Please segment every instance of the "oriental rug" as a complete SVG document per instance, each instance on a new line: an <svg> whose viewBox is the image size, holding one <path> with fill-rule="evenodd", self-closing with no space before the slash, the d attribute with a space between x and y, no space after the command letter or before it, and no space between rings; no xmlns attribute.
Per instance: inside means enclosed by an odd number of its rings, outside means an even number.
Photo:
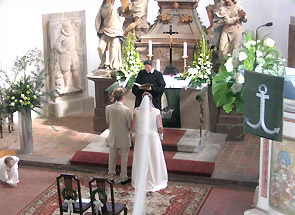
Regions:
<svg viewBox="0 0 295 215"><path fill-rule="evenodd" d="M173 182L169 182L167 188L157 192L147 194L146 203L146 215L195 215L199 214L200 211L211 191L212 187L204 185L193 184ZM18 213L18 215L59 215L59 210L57 188L56 183L54 183L50 186L32 201L31 203ZM126 204L128 209L128 214L132 214L133 206L134 188L129 184L127 185L115 184L114 189L115 201ZM90 178L80 179L82 194L82 198L89 198L89 190L87 185ZM84 214L91 215L91 208Z"/></svg>

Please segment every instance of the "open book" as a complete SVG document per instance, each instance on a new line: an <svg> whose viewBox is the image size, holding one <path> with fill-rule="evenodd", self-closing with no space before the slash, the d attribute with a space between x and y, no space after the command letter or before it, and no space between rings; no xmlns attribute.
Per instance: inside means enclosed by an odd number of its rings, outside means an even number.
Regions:
<svg viewBox="0 0 295 215"><path fill-rule="evenodd" d="M143 84L135 83L133 84L139 87L152 87L153 85L154 84L147 83Z"/></svg>

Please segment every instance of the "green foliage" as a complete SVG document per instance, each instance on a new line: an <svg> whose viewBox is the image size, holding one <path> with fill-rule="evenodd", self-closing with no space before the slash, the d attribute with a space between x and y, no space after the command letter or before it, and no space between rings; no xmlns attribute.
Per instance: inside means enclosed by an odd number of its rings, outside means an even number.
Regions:
<svg viewBox="0 0 295 215"><path fill-rule="evenodd" d="M193 88L201 86L202 83L210 83L210 82L212 78L212 51L207 42L207 41L202 33L200 44L198 46L197 50L194 54L194 59L192 65L192 67L188 69L188 71L181 76L181 79L190 79L189 86L189 87L193 87Z"/></svg>
<svg viewBox="0 0 295 215"><path fill-rule="evenodd" d="M226 66L222 65L219 72L214 77L212 83L212 89L213 99L217 106L218 107L223 107L223 108L227 113L232 111L235 107L237 113L242 113L243 109L242 101L243 89L242 87L241 90L237 92L232 89L236 86L236 85L241 87L242 83L240 83L236 80L240 73L236 71L228 72L227 73Z"/></svg>
<svg viewBox="0 0 295 215"><path fill-rule="evenodd" d="M135 33L131 34L128 34L125 39L123 47L123 62L122 66L116 74L117 81L124 87L132 87L136 79L138 72L144 68L143 64L139 56L139 53L135 51L135 43L136 37Z"/></svg>
<svg viewBox="0 0 295 215"><path fill-rule="evenodd" d="M285 60L280 57L280 53L275 44L275 41L269 38L265 38L261 40L257 40L257 45L254 38L249 32L246 37L246 41L243 45L243 51L241 51L239 57L240 63L239 70L253 71L266 74L283 77L285 76ZM255 64L255 45L256 47L256 67Z"/></svg>
<svg viewBox="0 0 295 215"><path fill-rule="evenodd" d="M215 75L213 79L212 86L213 99L218 107L222 107L227 113L235 109L237 113L243 113L243 100L244 82L244 78L241 71L252 71L259 72L276 76L284 76L285 74L284 60L280 56L279 52L276 47L274 41L268 38L261 40L257 41L256 62L256 68L255 65L255 49L256 43L250 33L248 33L245 39L245 43L243 45L243 51L235 50L233 51L232 55L228 56L224 59L224 62L219 69L219 73Z"/></svg>
<svg viewBox="0 0 295 215"><path fill-rule="evenodd" d="M44 101L41 90L44 86L44 81L45 75L44 71L43 66L42 54L40 50L34 49L28 51L25 55L21 57L17 57L13 64L11 77L6 71L1 71L2 79L5 80L9 87L4 90L4 104L6 105L6 109L8 113L13 113L22 109L26 109L28 110L41 107L41 105Z"/></svg>

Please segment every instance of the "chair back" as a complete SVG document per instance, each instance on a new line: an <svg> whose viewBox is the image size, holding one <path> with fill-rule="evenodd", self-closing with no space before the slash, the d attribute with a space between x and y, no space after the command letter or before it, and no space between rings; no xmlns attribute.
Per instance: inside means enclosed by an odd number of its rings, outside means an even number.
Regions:
<svg viewBox="0 0 295 215"><path fill-rule="evenodd" d="M79 205L78 203L79 208L75 208L75 205L77 204L73 204L74 210L81 211L78 213L83 214L82 200L80 183L79 179L73 174L66 173L62 173L61 175L57 177L57 183L58 197L60 210L60 214L63 214L63 203L65 199L79 200ZM62 190L61 186L62 178L63 180L64 187ZM75 185L76 183L78 194L74 188L74 183ZM62 200L63 197L63 202Z"/></svg>
<svg viewBox="0 0 295 215"><path fill-rule="evenodd" d="M103 214L107 213L106 202L107 202L106 185L109 185L110 188L111 198L112 214L115 215L115 205L113 187L114 181L109 179L94 177L93 179L89 181L89 188L91 199L92 214L94 215L95 214L94 211L94 202L96 199L96 193L99 198L99 199L104 205L102 208L102 214Z"/></svg>

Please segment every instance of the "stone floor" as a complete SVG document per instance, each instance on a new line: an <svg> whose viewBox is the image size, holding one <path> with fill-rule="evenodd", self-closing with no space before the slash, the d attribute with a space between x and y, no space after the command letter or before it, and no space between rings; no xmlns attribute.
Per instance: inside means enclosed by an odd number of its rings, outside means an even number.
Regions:
<svg viewBox="0 0 295 215"><path fill-rule="evenodd" d="M20 155L20 149L17 124L14 128L16 130L9 134L6 127L4 127L4 138L0 140L0 149L6 149L15 150L21 160L20 165L20 173L21 177L28 173L27 166L34 167L31 172L36 171L36 176L41 172L41 176L55 177L61 170L77 170L95 172L99 171L103 174L107 173L106 169L100 168L86 168L73 167L68 163L77 150L82 150L99 135L93 132L93 112L91 112L57 119L49 119L57 131L53 130L44 119L33 119L33 128L34 152L32 155ZM246 135L243 142L229 142L227 141L217 157L215 169L211 178L186 176L180 175L169 175L169 180L209 184L219 186L215 190L209 197L201 212L202 215L219 214L224 214L228 215L235 214L243 214L240 212L250 207L253 197L255 187L258 181L259 151L259 138L251 135ZM44 181L44 185L41 184L34 186L27 187L28 191L33 189L37 192L32 192L30 197L24 192L13 193L12 197L21 202L23 197L27 200L32 198L44 190L46 180L40 179L38 177L30 177L31 184L35 184L35 181ZM0 199L2 195L9 194L11 190L0 192ZM15 210L24 208L22 204L16 204ZM0 208L10 207L1 201ZM42 173L43 168L48 168L55 169ZM238 198L244 200L238 202ZM5 215L11 215L15 213L4 214ZM213 210L211 205L215 205ZM226 212L224 211L232 211L232 213ZM212 211L209 214L208 210Z"/></svg>

